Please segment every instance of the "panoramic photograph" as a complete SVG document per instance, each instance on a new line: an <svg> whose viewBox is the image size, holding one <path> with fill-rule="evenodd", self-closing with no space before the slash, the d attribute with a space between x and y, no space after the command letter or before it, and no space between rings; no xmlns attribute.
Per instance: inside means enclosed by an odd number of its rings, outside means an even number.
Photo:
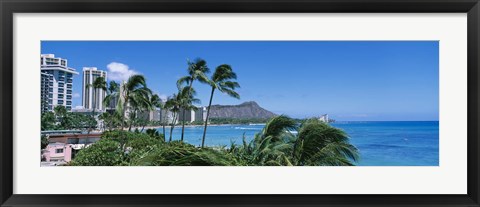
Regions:
<svg viewBox="0 0 480 207"><path fill-rule="evenodd" d="M40 166L87 166L439 166L439 41L42 41L40 59L40 103L41 113Z"/></svg>

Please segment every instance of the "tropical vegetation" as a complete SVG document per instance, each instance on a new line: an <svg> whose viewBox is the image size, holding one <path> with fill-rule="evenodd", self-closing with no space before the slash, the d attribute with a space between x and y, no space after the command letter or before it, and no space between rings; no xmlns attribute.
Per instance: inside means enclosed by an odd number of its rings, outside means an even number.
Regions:
<svg viewBox="0 0 480 207"><path fill-rule="evenodd" d="M94 118L89 115L80 113L67 112L66 108L60 105L54 108L53 112L44 112L41 116L41 131L54 130L85 130L96 126L97 122Z"/></svg>
<svg viewBox="0 0 480 207"><path fill-rule="evenodd" d="M123 166L353 166L358 159L358 151L353 145L349 144L347 135L341 130L333 127L316 119L309 119L300 124L288 117L283 115L272 118L265 126L261 132L256 134L253 140L247 142L244 136L242 145L233 143L229 146L211 147L200 148L179 140L167 142L156 130L149 130L145 133L135 132L112 131L103 133L101 140L84 150L80 151L70 165L95 166L110 166L114 165ZM290 130L298 130L298 134L292 134ZM122 132L126 139L122 139Z"/></svg>
<svg viewBox="0 0 480 207"><path fill-rule="evenodd" d="M106 111L98 115L98 119L103 122L102 127L103 132L99 141L79 151L69 165L79 166L146 166L193 165L204 166L215 165L238 166L349 166L354 165L359 158L358 150L349 143L349 139L346 133L316 119L297 120L284 115L277 116L270 119L239 119L217 118L210 119L210 110L215 92L219 92L239 100L240 94L236 91L241 85L236 81L237 75L229 64L222 64L216 67L214 73L209 77L210 70L205 60L201 59L187 62L187 75L178 79L176 85L178 90L164 102L148 88L145 77L141 75L133 75L121 84L112 81L108 83L102 78L97 78L93 84L85 86L95 91L104 90L107 94L102 103L108 107ZM249 141L244 135L242 143L232 143L228 146L204 146L207 135L208 124L224 124L226 123L266 123L263 129ZM71 129L80 128L84 129L97 128L94 110L90 116L78 113L70 113L62 106L57 106L54 111L42 114L42 130L57 129ZM192 123L186 122L186 111L195 110L200 101L194 88L194 82L205 84L211 89L206 115L206 121ZM186 124L203 124L203 134L200 147L184 142L185 135L184 130ZM182 129L179 140L173 140L172 134L176 124L181 124ZM153 122L148 120L148 114L152 111L158 111L159 121ZM144 129L149 125L162 125L162 132L155 129ZM169 138L166 137L166 124L170 125ZM165 112L171 113L171 120L165 120ZM42 144L48 143L42 138Z"/></svg>

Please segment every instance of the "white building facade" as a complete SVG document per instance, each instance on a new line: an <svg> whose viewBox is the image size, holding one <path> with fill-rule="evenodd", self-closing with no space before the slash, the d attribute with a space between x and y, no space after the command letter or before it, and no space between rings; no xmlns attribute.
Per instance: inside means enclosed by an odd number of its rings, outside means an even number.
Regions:
<svg viewBox="0 0 480 207"><path fill-rule="evenodd" d="M99 77L103 77L107 81L107 72L105 71L99 70L95 67L83 67L82 98L82 105L84 109L90 110L94 109L99 112L105 111L105 107L103 101L106 95L106 91L102 89L95 89L92 87L87 87L87 85L92 84Z"/></svg>
<svg viewBox="0 0 480 207"><path fill-rule="evenodd" d="M65 106L67 111L71 111L72 107L73 85L73 75L78 75L74 68L68 68L68 60L57 57L53 54L41 54L41 67L40 65L41 73L41 112L53 111L54 108L59 105Z"/></svg>
<svg viewBox="0 0 480 207"><path fill-rule="evenodd" d="M198 106L195 107L198 109L192 110L194 109L185 111L185 121L191 123L196 121L199 122L205 121L206 117L206 107ZM183 109L180 109L178 116L178 121L183 121Z"/></svg>
<svg viewBox="0 0 480 207"><path fill-rule="evenodd" d="M325 114L319 117L319 121L327 123L331 122L330 121L328 114Z"/></svg>

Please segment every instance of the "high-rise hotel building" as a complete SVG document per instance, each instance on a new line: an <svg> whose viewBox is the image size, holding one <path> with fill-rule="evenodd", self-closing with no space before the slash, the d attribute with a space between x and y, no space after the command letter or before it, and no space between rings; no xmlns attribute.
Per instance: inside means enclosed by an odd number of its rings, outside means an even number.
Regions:
<svg viewBox="0 0 480 207"><path fill-rule="evenodd" d="M95 110L99 112L105 111L105 107L103 101L106 95L106 91L102 89L95 89L92 87L85 87L92 84L99 77L104 77L106 82L107 76L107 72L105 71L99 70L95 67L83 67L83 84L82 86L83 90L82 99L83 108L86 109L93 110L93 107L95 107Z"/></svg>
<svg viewBox="0 0 480 207"><path fill-rule="evenodd" d="M66 107L67 111L71 111L72 107L73 85L73 75L79 74L74 69L68 67L67 60L57 57L53 54L41 54L41 109L42 113L48 111L53 111L55 106L62 105Z"/></svg>

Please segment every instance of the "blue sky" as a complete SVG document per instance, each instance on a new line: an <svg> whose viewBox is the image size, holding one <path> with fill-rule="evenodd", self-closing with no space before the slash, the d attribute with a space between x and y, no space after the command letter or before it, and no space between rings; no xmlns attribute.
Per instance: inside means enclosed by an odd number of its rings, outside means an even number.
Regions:
<svg viewBox="0 0 480 207"><path fill-rule="evenodd" d="M146 77L148 86L155 92L164 97L176 92L176 80L180 77L186 75L187 59L193 60L198 57L205 59L212 71L220 64L230 64L238 76L240 100L218 93L214 96L213 104L237 104L247 101L255 101L261 106L277 114L286 114L299 119L328 113L332 119L354 121L358 120L371 121L438 120L439 100L439 43L435 41L42 41L41 54L51 54L68 59L69 67L75 68L80 74L83 67L95 67L109 72L109 79L118 81L136 73L142 74ZM195 81L194 86L203 105L208 105L210 88ZM76 75L74 79L74 94L81 94L81 75ZM81 96L77 95L73 101L73 107L81 105Z"/></svg>

